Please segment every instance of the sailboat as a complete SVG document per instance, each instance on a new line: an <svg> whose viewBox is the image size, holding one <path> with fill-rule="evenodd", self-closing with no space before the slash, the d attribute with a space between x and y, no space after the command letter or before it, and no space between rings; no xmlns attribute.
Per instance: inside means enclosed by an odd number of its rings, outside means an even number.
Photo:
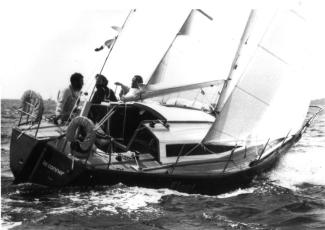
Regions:
<svg viewBox="0 0 325 230"><path fill-rule="evenodd" d="M307 128L316 117L317 113L306 119L310 98L303 93L308 85L302 69L305 19L297 11L278 11L271 14L266 21L258 11L251 11L237 48L229 51L229 56L227 74L216 75L214 58L205 59L208 55L213 56L215 52L207 41L204 31L213 19L201 10L192 10L187 16L168 47L155 67L147 83L136 95L126 98L124 102L104 102L100 104L92 104L90 100L85 103L79 116L72 119L70 123L62 126L55 125L39 116L42 101L37 93L20 111L21 116L17 125L13 128L10 151L10 166L15 178L15 183L33 183L52 187L110 185L121 183L131 186L139 186L155 188L169 188L192 193L217 194L241 187L248 186L255 177L273 168L279 160L301 137ZM118 35L114 42L118 44Z"/></svg>

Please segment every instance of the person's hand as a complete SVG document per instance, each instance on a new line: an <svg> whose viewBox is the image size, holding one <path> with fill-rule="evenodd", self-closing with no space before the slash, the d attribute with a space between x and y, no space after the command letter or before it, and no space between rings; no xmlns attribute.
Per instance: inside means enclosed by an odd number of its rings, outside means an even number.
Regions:
<svg viewBox="0 0 325 230"><path fill-rule="evenodd" d="M119 86L123 85L119 82L115 82L114 84Z"/></svg>

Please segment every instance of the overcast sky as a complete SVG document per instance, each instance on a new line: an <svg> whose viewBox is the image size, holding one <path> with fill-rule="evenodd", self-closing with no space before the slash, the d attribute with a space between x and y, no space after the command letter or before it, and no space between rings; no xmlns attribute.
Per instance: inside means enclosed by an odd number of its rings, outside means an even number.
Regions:
<svg viewBox="0 0 325 230"><path fill-rule="evenodd" d="M100 46L105 40L114 36L116 32L109 27L114 25L121 26L131 7L127 5L111 5L105 1L89 3L74 1L56 3L27 1L1 1L0 10L0 60L1 98L20 98L25 90L30 89L40 92L43 98L56 98L58 90L66 86L72 73L79 72L85 76L88 83L93 79L95 74L99 72L108 50L100 52L94 52L94 48ZM311 34L309 42L311 50L310 61L305 65L309 67L310 80L317 82L311 91L314 98L325 97L324 55L325 51L325 32L323 11L322 6L302 5L307 16ZM220 5L206 10L215 14L214 9L219 10L219 17L222 12L227 15L232 14L237 15L231 6L227 5L225 10L220 10ZM129 79L118 79L128 84ZM120 66L122 70L128 66ZM163 8L160 13L164 11L168 8ZM165 14L170 19L171 15ZM239 19L234 16L234 21ZM139 47L143 50L147 47ZM246 6L244 10L250 9Z"/></svg>

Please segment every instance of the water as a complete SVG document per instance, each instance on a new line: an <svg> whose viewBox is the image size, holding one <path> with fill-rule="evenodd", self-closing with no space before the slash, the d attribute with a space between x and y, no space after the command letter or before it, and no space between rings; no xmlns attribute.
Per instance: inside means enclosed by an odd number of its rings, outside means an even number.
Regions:
<svg viewBox="0 0 325 230"><path fill-rule="evenodd" d="M304 135L300 142L293 147L281 160L276 169L254 180L248 189L241 189L217 196L211 196L187 194L167 189L151 189L136 187L128 187L122 184L111 186L102 186L87 190L73 188L57 189L51 189L28 184L20 185L12 185L13 178L9 166L9 150L10 130L16 116L12 111L12 107L18 102L3 100L1 104L2 111L1 128L1 222L2 228L23 229L325 229L325 112L320 116ZM51 111L53 107L52 103L47 103L47 112Z"/></svg>

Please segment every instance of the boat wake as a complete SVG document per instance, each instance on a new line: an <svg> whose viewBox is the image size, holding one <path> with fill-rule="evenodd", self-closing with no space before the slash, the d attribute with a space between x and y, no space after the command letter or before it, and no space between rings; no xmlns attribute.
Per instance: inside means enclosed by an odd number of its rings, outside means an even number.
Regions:
<svg viewBox="0 0 325 230"><path fill-rule="evenodd" d="M307 152L301 151L294 149L289 153L283 157L278 166L276 170L272 171L270 174L270 180L273 180L277 184L281 186L295 190L295 189L299 188L299 185L306 183L325 186L325 177L324 179L325 171L325 167L323 163L325 155L325 148L313 148Z"/></svg>
<svg viewBox="0 0 325 230"><path fill-rule="evenodd" d="M24 184L20 185L10 185L11 189L7 191L4 197L2 197L2 212L6 213L2 227L14 227L22 221L15 222L15 216L19 217L20 220L26 218L31 219L34 224L40 224L45 221L50 223L52 218L62 216L66 217L76 215L80 217L98 216L125 217L130 221L135 221L140 218L159 216L161 211L158 205L162 197L167 196L172 194L180 197L189 195L166 189L151 189L135 187L128 187L122 184L111 186L102 186L90 189L65 188L59 190L55 189L51 189L30 184ZM76 221L71 218L70 221Z"/></svg>
<svg viewBox="0 0 325 230"><path fill-rule="evenodd" d="M256 190L256 187L249 187L251 188L241 189L241 188L231 192L223 194L216 196L219 198L227 198L237 196L241 194L245 194L252 193Z"/></svg>
<svg viewBox="0 0 325 230"><path fill-rule="evenodd" d="M325 159L325 114L323 111L318 118L307 131L302 138L288 153L284 155L276 169L269 173L269 179L277 185L285 187L296 191L302 188L304 184L310 184L316 186L325 186L325 164L324 166Z"/></svg>
<svg viewBox="0 0 325 230"><path fill-rule="evenodd" d="M122 184L109 187L100 187L97 189L86 192L78 191L68 195L63 195L64 199L68 199L68 205L66 205L52 209L49 214L59 214L70 212L86 213L89 215L95 214L99 212L105 212L110 215L117 214L132 214L133 212L142 213L150 213L153 215L158 212L152 205L158 203L162 196L173 194L176 194L180 196L187 196L187 194L183 194L178 192L166 189L151 189L135 187L128 187Z"/></svg>

